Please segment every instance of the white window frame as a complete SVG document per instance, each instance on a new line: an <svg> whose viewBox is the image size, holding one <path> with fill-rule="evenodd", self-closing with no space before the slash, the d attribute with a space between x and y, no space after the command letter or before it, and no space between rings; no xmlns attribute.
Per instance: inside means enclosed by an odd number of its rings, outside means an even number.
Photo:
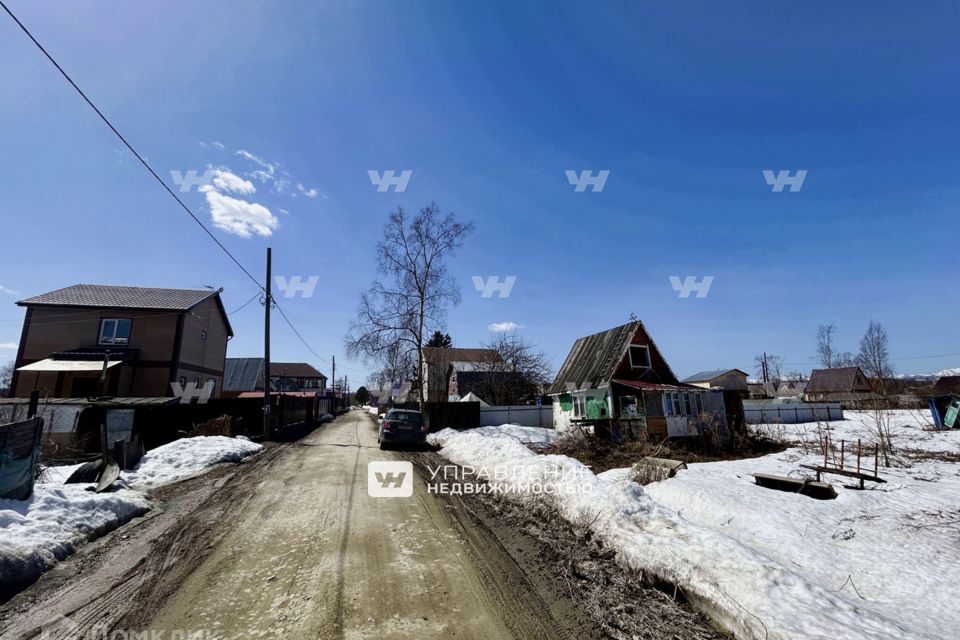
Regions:
<svg viewBox="0 0 960 640"><path fill-rule="evenodd" d="M652 368L652 361L650 355L650 348L646 345L634 345L630 344L628 348L628 356L630 361L631 369L647 369ZM646 353L646 364L634 364L633 355L633 349L643 349Z"/></svg>
<svg viewBox="0 0 960 640"><path fill-rule="evenodd" d="M128 345L130 341L130 334L132 334L132 320L128 318L101 318L98 333L97 345ZM121 342L117 342L117 332L120 322L124 321L129 324L129 332L125 341ZM113 323L113 332L111 338L107 341L104 340L104 329L107 322Z"/></svg>
<svg viewBox="0 0 960 640"><path fill-rule="evenodd" d="M576 392L573 394L573 417L578 418L582 418L586 417L586 394L583 392Z"/></svg>

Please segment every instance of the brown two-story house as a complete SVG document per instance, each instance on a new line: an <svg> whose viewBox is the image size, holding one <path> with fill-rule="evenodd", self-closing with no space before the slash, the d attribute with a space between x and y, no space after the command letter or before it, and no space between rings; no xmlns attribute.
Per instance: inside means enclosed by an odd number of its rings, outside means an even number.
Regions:
<svg viewBox="0 0 960 640"><path fill-rule="evenodd" d="M171 383L204 385L213 380L213 397L219 397L222 386L227 341L234 336L218 290L173 289L79 284L19 301L26 311L10 393L11 397L26 397L36 388L46 397L87 397L104 395L126 397L161 397L173 395ZM107 373L105 384L100 383L104 365Z"/></svg>

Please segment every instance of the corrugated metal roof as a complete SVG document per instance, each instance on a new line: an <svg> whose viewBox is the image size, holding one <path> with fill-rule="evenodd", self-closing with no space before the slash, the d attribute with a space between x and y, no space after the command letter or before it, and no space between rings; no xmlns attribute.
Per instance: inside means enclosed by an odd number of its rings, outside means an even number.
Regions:
<svg viewBox="0 0 960 640"><path fill-rule="evenodd" d="M656 390L687 391L694 390L704 392L704 388L692 385L682 384L675 385L642 381L615 379L611 382L635 388L641 389Z"/></svg>
<svg viewBox="0 0 960 640"><path fill-rule="evenodd" d="M262 380L263 358L226 358L224 368L223 392L232 392L254 391L263 387Z"/></svg>
<svg viewBox="0 0 960 640"><path fill-rule="evenodd" d="M179 403L179 399L174 397L116 397L101 399L73 398L48 398L40 399L39 406L50 405L75 405L90 406L113 407L159 406L168 404ZM0 405L17 405L29 403L29 398L21 398L0 398Z"/></svg>
<svg viewBox="0 0 960 640"><path fill-rule="evenodd" d="M229 392L238 392L262 390L263 385L262 380L264 364L264 358L227 358L225 362L223 390ZM270 378L280 377L301 378L319 378L326 379L325 375L308 363L278 362L271 362Z"/></svg>
<svg viewBox="0 0 960 640"><path fill-rule="evenodd" d="M711 370L698 372L682 380L682 382L706 382L730 373L736 372L745 376L748 374L738 369L721 369L719 370Z"/></svg>

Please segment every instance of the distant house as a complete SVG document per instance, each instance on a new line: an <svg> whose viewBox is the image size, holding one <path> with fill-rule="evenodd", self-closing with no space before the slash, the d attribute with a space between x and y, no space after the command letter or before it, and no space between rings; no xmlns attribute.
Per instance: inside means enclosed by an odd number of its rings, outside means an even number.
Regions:
<svg viewBox="0 0 960 640"><path fill-rule="evenodd" d="M553 402L554 425L559 430L565 430L578 423L615 419L621 423L644 430L653 439L698 434L700 425L715 415L723 416L725 412L723 394L693 385L680 383L640 320L576 340L553 383L547 391Z"/></svg>
<svg viewBox="0 0 960 640"><path fill-rule="evenodd" d="M271 391L282 392L312 392L318 395L326 395L327 377L308 363L271 362L270 369ZM236 396L240 394L258 391L262 393L264 389L263 381L265 362L264 358L226 358L224 378L224 393L228 396Z"/></svg>
<svg viewBox="0 0 960 640"><path fill-rule="evenodd" d="M748 392L747 373L738 369L721 369L697 372L681 381L685 384L689 384L708 389L721 389L731 391L735 391Z"/></svg>
<svg viewBox="0 0 960 640"><path fill-rule="evenodd" d="M457 379L456 389L465 389L461 394L453 390L453 395L459 396L468 393L477 382L477 375L468 384L460 373L483 372L491 365L501 361L501 357L495 350L478 348L459 348L423 347L423 368L422 375L425 398L427 402L444 402L451 399L451 379Z"/></svg>
<svg viewBox="0 0 960 640"><path fill-rule="evenodd" d="M173 395L171 383L205 385L212 383L212 397L220 397L227 343L233 333L217 289L175 289L79 284L22 300L16 303L27 309L16 359L10 395L14 397L27 397L35 388L48 397L72 398L100 396L165 397ZM102 393L100 377L105 366L106 378Z"/></svg>
<svg viewBox="0 0 960 640"><path fill-rule="evenodd" d="M827 369L816 369L812 371L803 396L804 400L810 402L839 401L863 399L873 393L873 389L867 377L858 366Z"/></svg>
<svg viewBox="0 0 960 640"><path fill-rule="evenodd" d="M802 400L807 387L807 382L803 380L783 380L778 384L774 395L776 398L786 400Z"/></svg>
<svg viewBox="0 0 960 640"><path fill-rule="evenodd" d="M960 395L960 375L951 375L949 376L941 376L933 386L932 391L932 395Z"/></svg>

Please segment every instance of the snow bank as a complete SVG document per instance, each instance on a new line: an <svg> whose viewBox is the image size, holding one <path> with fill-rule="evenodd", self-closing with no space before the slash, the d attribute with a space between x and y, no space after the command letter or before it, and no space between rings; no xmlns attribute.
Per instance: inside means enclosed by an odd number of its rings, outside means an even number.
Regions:
<svg viewBox="0 0 960 640"><path fill-rule="evenodd" d="M97 494L83 490L86 485L41 484L36 486L33 496L25 501L0 500L0 583L7 585L31 581L65 557L73 553L82 542L95 538L120 526L131 519L149 510L148 499L139 492L123 489L110 493Z"/></svg>
<svg viewBox="0 0 960 640"><path fill-rule="evenodd" d="M222 436L201 436L189 438L184 438L151 450L146 453L133 471L122 473L121 478L133 488L145 489L185 479L199 474L218 463L237 462L259 451L263 446L247 439Z"/></svg>
<svg viewBox="0 0 960 640"><path fill-rule="evenodd" d="M220 462L235 462L260 450L262 446L245 439L213 436L181 439L148 452L134 471L121 473L121 480L138 490L123 488L100 494L86 491L87 484L62 484L79 465L46 468L32 495L27 501L0 500L0 584L6 586L29 582L75 551L80 544L113 530L150 509L150 503L142 490L194 476Z"/></svg>
<svg viewBox="0 0 960 640"><path fill-rule="evenodd" d="M681 587L684 594L739 637L779 639L816 638L873 639L937 636L931 626L917 627L900 622L902 608L919 606L917 597L901 600L896 611L861 600L849 586L840 590L842 582L822 582L804 570L803 563L831 563L828 554L797 555L788 562L763 545L755 546L749 536L733 536L718 523L715 527L689 520L686 515L698 503L709 512L715 494L723 492L723 480L715 482L695 501L680 500L670 508L657 502L639 485L628 480L626 469L595 475L580 462L565 456L536 454L511 435L474 430L462 432L444 430L434 435L432 441L443 448L439 453L454 463L485 470L484 475L519 500L540 500L552 506L569 522L591 526L597 536L618 552L619 561L634 569L650 572ZM781 494L758 488L754 490L775 496L769 499L784 501L768 514L762 511L748 514L754 532L776 547L776 532L765 531L766 521L782 517L803 528L790 500L821 504L806 497ZM728 517L760 506L747 502L737 505ZM534 495L531 480L548 489ZM875 555L876 563L886 561Z"/></svg>
<svg viewBox="0 0 960 640"><path fill-rule="evenodd" d="M470 433L485 437L509 436L522 443L536 445L553 443L562 434L553 429L526 426L511 424L504 424L497 426L489 426L472 429ZM443 446L438 437L448 429L428 436L428 442L438 446Z"/></svg>

